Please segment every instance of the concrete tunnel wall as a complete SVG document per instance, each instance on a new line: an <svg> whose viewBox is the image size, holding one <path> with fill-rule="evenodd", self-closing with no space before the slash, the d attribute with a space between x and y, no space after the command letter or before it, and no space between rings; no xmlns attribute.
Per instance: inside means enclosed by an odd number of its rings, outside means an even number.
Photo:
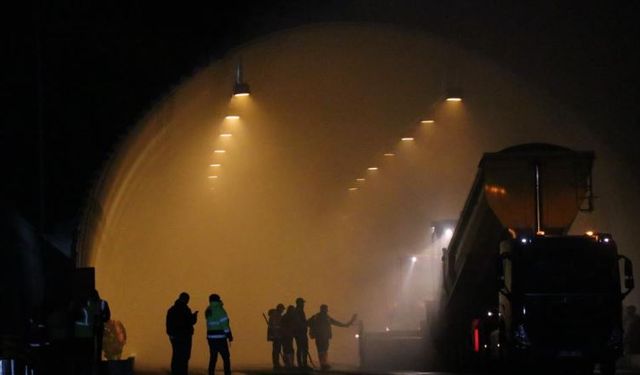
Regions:
<svg viewBox="0 0 640 375"><path fill-rule="evenodd" d="M613 147L602 144L578 118L564 109L561 100L542 93L491 62L424 33L377 25L323 24L283 31L241 47L190 76L148 112L122 144L102 174L88 208L79 244L83 263L96 267L98 289L111 304L113 318L123 322L128 332L127 354L135 354L137 369L169 368L171 349L163 328L166 311L182 290L191 293L190 308L201 311L195 331L191 367L205 368L208 356L203 315L209 293L220 293L229 312L235 339L231 356L235 366L266 365L271 361L262 314L279 302L291 305L298 295L306 298L309 317L321 303L328 303L331 315L342 321L358 311L367 329L382 330L388 322L402 277L398 262L404 255L440 251L429 247L431 221L458 217L483 153L522 143L545 142L597 153L593 179L598 197L595 213L579 215L573 232L594 229L614 233L621 251L639 260L630 229L640 204L631 186L637 186L637 177L626 175L625 166ZM354 365L359 361L354 329L335 329L330 351L333 363ZM241 58L253 94L247 98L231 98L234 67ZM449 84L464 88L463 103L443 102L442 95ZM367 179L356 192L348 190L359 176ZM227 113L240 115L239 121L224 120ZM422 118L433 118L436 124L418 124ZM379 166L378 172L367 172L367 166ZM414 142L400 142L407 135L415 138ZM222 132L232 132L232 138L220 138ZM214 154L214 149L225 149L226 154ZM395 157L383 157L384 152L395 152ZM208 166L220 162L221 168Z"/></svg>

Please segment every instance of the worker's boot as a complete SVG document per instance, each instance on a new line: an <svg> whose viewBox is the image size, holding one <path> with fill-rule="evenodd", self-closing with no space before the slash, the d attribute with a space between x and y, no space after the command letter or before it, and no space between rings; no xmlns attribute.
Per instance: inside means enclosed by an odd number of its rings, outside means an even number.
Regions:
<svg viewBox="0 0 640 375"><path fill-rule="evenodd" d="M307 357L309 355L305 352L300 365L300 368L304 370L310 369L310 366L308 365L308 361Z"/></svg>
<svg viewBox="0 0 640 375"><path fill-rule="evenodd" d="M330 369L332 367L329 365L328 358L328 352L320 352L318 353L321 370L325 371Z"/></svg>
<svg viewBox="0 0 640 375"><path fill-rule="evenodd" d="M284 357L285 367L289 369L291 369L293 366L293 354L291 353L285 353Z"/></svg>

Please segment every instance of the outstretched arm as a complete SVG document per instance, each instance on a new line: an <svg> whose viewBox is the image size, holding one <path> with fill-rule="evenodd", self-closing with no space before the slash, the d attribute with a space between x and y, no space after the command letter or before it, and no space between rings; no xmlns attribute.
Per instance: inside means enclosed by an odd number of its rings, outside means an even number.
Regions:
<svg viewBox="0 0 640 375"><path fill-rule="evenodd" d="M355 321L357 318L357 314L354 314L348 323L343 323L334 319L330 317L329 318L330 323L333 325L340 327L348 327L352 325Z"/></svg>

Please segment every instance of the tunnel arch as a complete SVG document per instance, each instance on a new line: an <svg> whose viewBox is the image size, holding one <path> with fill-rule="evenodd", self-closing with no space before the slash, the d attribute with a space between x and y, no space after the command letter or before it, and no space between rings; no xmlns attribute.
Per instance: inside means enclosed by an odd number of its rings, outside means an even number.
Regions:
<svg viewBox="0 0 640 375"><path fill-rule="evenodd" d="M261 313L281 302L289 305L299 294L309 301L308 316L326 302L337 319L345 319L356 310L371 329L383 328L397 292L397 258L429 248L427 229L433 220L455 218L463 204L482 152L500 150L515 144L538 142L596 151L595 183L602 193L598 213L578 218L575 231L597 226L615 234L624 232L624 219L631 219L637 198L627 206L614 187L623 179L625 167L616 162L617 154L591 134L578 117L559 106L556 99L527 84L494 63L430 35L394 27L369 24L320 24L282 31L235 49L194 74L162 99L133 129L102 172L87 206L78 243L81 264L96 267L97 286L111 304L114 318L123 321L129 333L128 352L136 355L139 368L167 368L171 350L162 323L166 310L182 290L190 292L192 309L203 312L209 292L220 292L227 305L235 335L233 359L243 366L270 362ZM351 331L337 333L331 348L338 363L357 364L357 344ZM235 66L241 59L253 94L247 98L230 98ZM205 367L207 355L202 314L195 328L192 367ZM441 100L448 83L464 86L463 103L448 103ZM347 189L362 175L368 180L355 193ZM223 171L214 179L210 165L220 163ZM419 119L435 118L433 126L419 124ZM624 235L617 240L622 247L633 242ZM229 113L241 116L239 121L224 120ZM372 164L381 168L375 173L366 172ZM231 139L220 139L220 133L232 133ZM410 144L399 139L408 136L415 137ZM212 151L225 148L223 156ZM383 155L392 150L393 160Z"/></svg>

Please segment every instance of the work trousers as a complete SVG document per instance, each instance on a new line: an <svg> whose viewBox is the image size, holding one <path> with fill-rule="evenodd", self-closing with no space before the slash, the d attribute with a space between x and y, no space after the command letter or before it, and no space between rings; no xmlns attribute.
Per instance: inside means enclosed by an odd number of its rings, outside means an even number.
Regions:
<svg viewBox="0 0 640 375"><path fill-rule="evenodd" d="M175 337L171 338L172 351L171 366L171 375L188 375L188 362L189 362L192 344L192 339L191 335L186 337Z"/></svg>
<svg viewBox="0 0 640 375"><path fill-rule="evenodd" d="M224 375L230 375L231 373L230 354L227 339L225 338L216 338L214 339L207 339L209 347L210 355L208 371L208 375L214 375L217 361L218 353L222 357L224 368Z"/></svg>
<svg viewBox="0 0 640 375"><path fill-rule="evenodd" d="M294 336L295 341L296 345L296 356L298 367L305 368L303 367L308 367L307 361L308 353L308 338L306 334L304 335L300 335Z"/></svg>
<svg viewBox="0 0 640 375"><path fill-rule="evenodd" d="M272 363L274 368L280 368L280 357L283 347L283 342L281 338L274 338L272 342Z"/></svg>
<svg viewBox="0 0 640 375"><path fill-rule="evenodd" d="M322 337L324 338L316 338L315 341L318 353L324 353L328 352L329 346L329 338Z"/></svg>
<svg viewBox="0 0 640 375"><path fill-rule="evenodd" d="M74 374L85 375L91 375L97 366L94 355L95 353L95 338L91 337L74 338Z"/></svg>
<svg viewBox="0 0 640 375"><path fill-rule="evenodd" d="M284 336L282 339L282 346L284 354L284 364L286 368L292 368L293 366L294 349L293 348L293 337L291 336Z"/></svg>

